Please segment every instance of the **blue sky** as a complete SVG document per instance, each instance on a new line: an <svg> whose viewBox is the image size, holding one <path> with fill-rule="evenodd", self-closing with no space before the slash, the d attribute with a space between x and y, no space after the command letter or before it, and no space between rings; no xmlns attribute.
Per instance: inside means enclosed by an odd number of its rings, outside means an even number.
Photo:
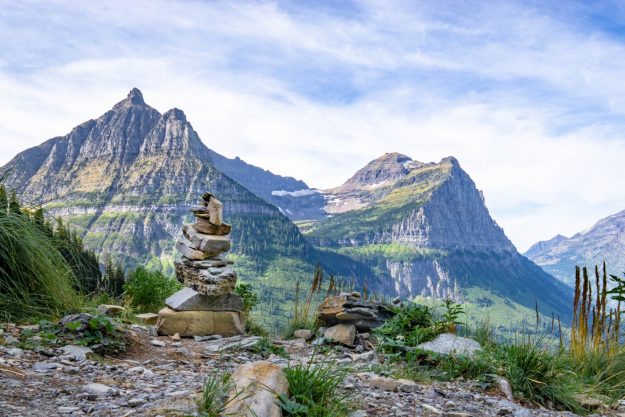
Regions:
<svg viewBox="0 0 625 417"><path fill-rule="evenodd" d="M625 7L622 2L353 1L304 2L134 1L86 2L82 1L0 2L0 163L5 163L18 152L54 136L63 135L80 122L101 115L135 86L142 90L147 102L162 112L173 107L182 108L207 146L229 157L237 156L277 173L302 178L312 187L327 188L340 184L365 163L385 152L398 151L422 161L435 161L454 154L484 192L489 210L520 250L558 233L569 235L588 227L600 218L625 209L625 136Z"/></svg>

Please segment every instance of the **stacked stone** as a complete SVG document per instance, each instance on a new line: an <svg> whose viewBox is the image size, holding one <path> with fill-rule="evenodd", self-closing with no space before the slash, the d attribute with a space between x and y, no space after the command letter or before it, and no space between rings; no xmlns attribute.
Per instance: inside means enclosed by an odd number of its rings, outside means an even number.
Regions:
<svg viewBox="0 0 625 417"><path fill-rule="evenodd" d="M343 293L337 296L333 296L325 298L324 302L318 306L317 312L317 316L321 323L327 326L344 325L353 325L359 332L367 332L374 328L381 326L389 318L393 315L392 311L387 304L373 301L361 299L360 294L356 292L354 293Z"/></svg>
<svg viewBox="0 0 625 417"><path fill-rule="evenodd" d="M183 234L175 245L183 257L175 263L177 279L186 286L166 300L167 307L160 311L157 326L159 334L172 335L177 333L181 336L205 336L217 334L225 337L244 333L245 317L241 310L243 304L241 298L233 292L237 281L237 274L232 268L233 262L225 258L224 253L230 250L231 244L229 237L231 226L223 222L223 204L213 195L208 193L203 196L203 204L190 208L196 219L195 224L184 224L182 230Z"/></svg>

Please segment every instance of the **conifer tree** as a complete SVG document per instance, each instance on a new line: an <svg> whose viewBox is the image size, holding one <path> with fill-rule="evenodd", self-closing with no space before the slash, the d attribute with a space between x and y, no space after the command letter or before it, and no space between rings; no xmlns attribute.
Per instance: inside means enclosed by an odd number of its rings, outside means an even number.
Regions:
<svg viewBox="0 0 625 417"><path fill-rule="evenodd" d="M9 211L13 213L18 215L22 215L21 207L15 192L12 192L9 201Z"/></svg>
<svg viewBox="0 0 625 417"><path fill-rule="evenodd" d="M1 213L5 213L7 212L8 204L8 196L5 188L1 183L0 186L0 215Z"/></svg>

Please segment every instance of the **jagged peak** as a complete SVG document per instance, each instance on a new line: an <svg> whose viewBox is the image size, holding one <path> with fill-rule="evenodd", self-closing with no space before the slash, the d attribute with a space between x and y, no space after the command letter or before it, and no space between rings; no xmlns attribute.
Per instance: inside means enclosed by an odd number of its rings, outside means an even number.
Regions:
<svg viewBox="0 0 625 417"><path fill-rule="evenodd" d="M456 158L452 156L448 156L441 159L440 163L449 163L455 166L459 166L459 162Z"/></svg>
<svg viewBox="0 0 625 417"><path fill-rule="evenodd" d="M175 108L173 108L164 113L163 118L167 120L168 119L178 120L183 122L184 123L188 122L185 114L181 109Z"/></svg>
<svg viewBox="0 0 625 417"><path fill-rule="evenodd" d="M146 106L143 96L142 92L137 88L132 88L125 99L117 103L113 108L114 109L124 108L132 106Z"/></svg>

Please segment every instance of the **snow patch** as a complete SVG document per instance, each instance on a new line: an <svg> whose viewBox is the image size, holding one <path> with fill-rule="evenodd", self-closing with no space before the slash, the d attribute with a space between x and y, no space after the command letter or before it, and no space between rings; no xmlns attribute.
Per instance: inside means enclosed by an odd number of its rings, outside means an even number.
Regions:
<svg viewBox="0 0 625 417"><path fill-rule="evenodd" d="M287 196L296 197L300 197L307 196L315 194L320 193L319 190L309 189L300 189L302 190L293 191L279 190L275 190L270 193L274 196L283 197Z"/></svg>

